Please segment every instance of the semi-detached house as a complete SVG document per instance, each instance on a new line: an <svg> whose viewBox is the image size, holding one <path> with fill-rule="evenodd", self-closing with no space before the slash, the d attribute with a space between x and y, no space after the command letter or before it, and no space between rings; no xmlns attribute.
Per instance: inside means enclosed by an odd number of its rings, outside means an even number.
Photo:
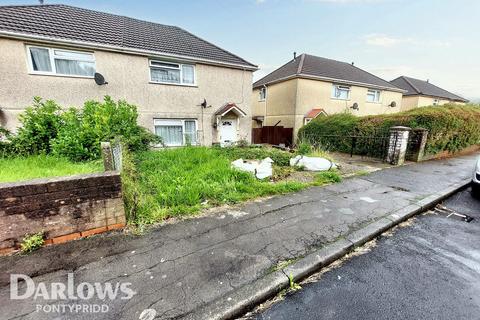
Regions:
<svg viewBox="0 0 480 320"><path fill-rule="evenodd" d="M115 99L123 99L138 106L140 124L161 136L167 145L178 146L188 143L208 145L215 143L228 143L242 139L250 140L251 128L251 94L252 72L258 69L255 65L179 27L159 24L117 15L64 5L35 5L31 6L0 6L0 125L13 130L18 126L18 116L32 101L35 96L54 100L61 105L81 107L86 100L95 99L101 101L106 94ZM108 84L97 83L93 80L96 73L101 74Z"/></svg>
<svg viewBox="0 0 480 320"><path fill-rule="evenodd" d="M357 67L352 64L302 53L253 84L252 109L254 127L279 125L288 128L293 128L293 137L294 141L300 128L313 118L326 114L349 112L355 115L369 115L391 113L401 111L403 89L399 88L393 84Z"/></svg>

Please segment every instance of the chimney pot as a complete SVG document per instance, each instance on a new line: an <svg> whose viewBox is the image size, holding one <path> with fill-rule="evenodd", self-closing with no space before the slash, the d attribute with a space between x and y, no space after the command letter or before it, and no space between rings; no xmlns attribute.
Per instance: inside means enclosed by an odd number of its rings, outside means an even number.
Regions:
<svg viewBox="0 0 480 320"><path fill-rule="evenodd" d="M294 61L296 58L296 52L293 52Z"/></svg>

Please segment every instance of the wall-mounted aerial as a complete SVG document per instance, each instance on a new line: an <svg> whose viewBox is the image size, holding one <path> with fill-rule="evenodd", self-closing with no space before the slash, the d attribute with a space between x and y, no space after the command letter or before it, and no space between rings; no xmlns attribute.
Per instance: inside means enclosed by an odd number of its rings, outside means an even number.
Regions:
<svg viewBox="0 0 480 320"><path fill-rule="evenodd" d="M94 80L97 85L105 85L109 83L107 82L106 82L104 77L103 75L99 73L95 73L94 76Z"/></svg>
<svg viewBox="0 0 480 320"><path fill-rule="evenodd" d="M212 105L207 105L207 102L205 98L204 99L204 100L200 105L203 109L208 108L212 107L210 106Z"/></svg>

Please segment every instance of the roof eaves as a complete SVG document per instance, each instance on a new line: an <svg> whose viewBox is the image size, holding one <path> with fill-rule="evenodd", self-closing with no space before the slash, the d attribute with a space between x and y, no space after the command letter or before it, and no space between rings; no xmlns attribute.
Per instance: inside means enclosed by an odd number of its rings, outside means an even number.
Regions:
<svg viewBox="0 0 480 320"><path fill-rule="evenodd" d="M305 74L296 74L273 80L269 82L255 85L254 83L253 89L260 87L277 83L289 80L295 78L300 78L316 80L325 81L335 83L340 83L347 84L376 89L381 89L385 90L398 92L403 93L407 92L406 90L396 87L379 86L379 85L365 83L346 80L333 78L324 77L316 76Z"/></svg>
<svg viewBox="0 0 480 320"><path fill-rule="evenodd" d="M258 70L258 67L254 65L238 64L214 60L182 55L178 55L156 51L110 45L99 43L74 40L63 38L58 38L22 33L13 32L4 30L0 30L0 37L4 37L24 40L37 41L49 43L69 45L73 45L78 47L98 49L109 51L121 52L133 54L150 55L172 58L187 60L194 62L209 64L253 71Z"/></svg>
<svg viewBox="0 0 480 320"><path fill-rule="evenodd" d="M375 88L387 90L392 91L402 92L406 92L406 90L399 88L395 86L382 86L374 84L359 82L342 79L333 78L316 76L305 74L300 74L297 76L304 78L312 79L317 80L325 80L329 82L332 82L348 84L362 86L362 87Z"/></svg>

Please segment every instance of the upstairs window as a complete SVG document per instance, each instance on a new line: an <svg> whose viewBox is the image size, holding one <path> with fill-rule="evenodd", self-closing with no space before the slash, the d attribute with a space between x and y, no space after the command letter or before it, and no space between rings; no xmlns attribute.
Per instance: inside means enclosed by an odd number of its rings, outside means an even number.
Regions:
<svg viewBox="0 0 480 320"><path fill-rule="evenodd" d="M160 61L156 60L150 60L150 69L151 81L157 83L177 84L188 85L195 85L195 66L188 64L181 64L169 62Z"/></svg>
<svg viewBox="0 0 480 320"><path fill-rule="evenodd" d="M267 89L264 87L262 87L259 92L259 101L264 101L266 98L267 93Z"/></svg>
<svg viewBox="0 0 480 320"><path fill-rule="evenodd" d="M41 74L59 75L74 76L93 77L95 73L95 59L93 53L44 47L28 46L28 57L31 70L32 73Z"/></svg>
<svg viewBox="0 0 480 320"><path fill-rule="evenodd" d="M369 89L367 92L367 97L366 101L369 102L377 103L380 102L380 91L378 90Z"/></svg>
<svg viewBox="0 0 480 320"><path fill-rule="evenodd" d="M350 88L349 86L337 85L334 84L332 88L332 98L336 99L345 100L349 100L350 98Z"/></svg>

